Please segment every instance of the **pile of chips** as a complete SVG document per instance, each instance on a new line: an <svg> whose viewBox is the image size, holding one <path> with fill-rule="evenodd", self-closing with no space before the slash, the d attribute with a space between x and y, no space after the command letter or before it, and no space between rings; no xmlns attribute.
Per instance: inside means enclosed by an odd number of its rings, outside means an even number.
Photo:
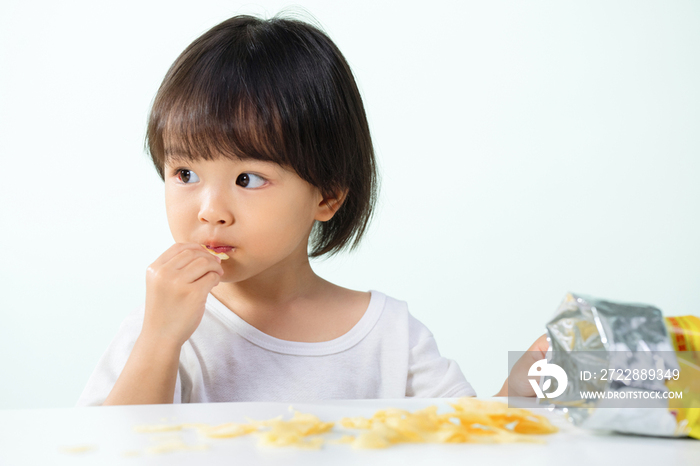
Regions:
<svg viewBox="0 0 700 466"><path fill-rule="evenodd" d="M506 404L492 401L483 401L472 398L459 398L452 406L454 411L438 415L438 406L433 406L414 412L392 408L378 411L370 418L356 417L340 419L339 423L343 428L362 431L355 435L345 435L329 443L348 444L355 448L384 448L403 443L482 443L543 442L537 435L554 433L558 430L546 417L534 414L526 409L508 408ZM194 427L203 435L210 438L230 438L253 433L260 437L260 445L280 447L292 446L310 449L320 449L325 441L323 434L331 433L335 423L322 421L314 415L295 412L291 420L284 420L280 417L264 421L251 421L247 424L229 423L213 426L202 424L184 424L168 426L138 426L134 429L140 432L160 432Z"/></svg>
<svg viewBox="0 0 700 466"><path fill-rule="evenodd" d="M454 412L437 414L437 406L432 406L412 413L404 410L392 409L378 411L372 418L343 418L340 422L343 427L364 430L357 436L346 436L340 439L342 443L347 443L356 448L383 448L402 443L499 443L522 442L538 442L542 440L527 434L547 434L557 432L557 428L551 424L547 418L532 413L526 409L509 408L503 403L476 400L472 398L462 398L452 405Z"/></svg>

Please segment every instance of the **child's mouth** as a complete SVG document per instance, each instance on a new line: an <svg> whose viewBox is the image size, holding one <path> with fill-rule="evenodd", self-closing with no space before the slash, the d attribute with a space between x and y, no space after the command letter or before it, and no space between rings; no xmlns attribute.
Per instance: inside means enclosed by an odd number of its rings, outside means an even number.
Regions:
<svg viewBox="0 0 700 466"><path fill-rule="evenodd" d="M222 260L230 259L227 253L229 253L236 248L229 246L213 246L209 245L201 244L201 246L208 250L212 254L218 256Z"/></svg>
<svg viewBox="0 0 700 466"><path fill-rule="evenodd" d="M233 249L235 249L233 247L229 246L221 246L215 247L207 246L207 248L212 250L218 253L227 253Z"/></svg>

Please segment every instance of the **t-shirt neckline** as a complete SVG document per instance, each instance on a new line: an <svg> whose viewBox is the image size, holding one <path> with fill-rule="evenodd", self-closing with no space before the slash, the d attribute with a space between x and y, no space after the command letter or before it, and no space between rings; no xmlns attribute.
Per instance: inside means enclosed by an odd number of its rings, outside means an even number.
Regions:
<svg viewBox="0 0 700 466"><path fill-rule="evenodd" d="M387 297L382 293L375 290L370 290L371 295L368 307L361 319L345 334L332 340L321 342L300 342L284 340L266 334L245 321L222 303L210 293L207 298L206 308L216 316L225 325L250 342L262 348L279 353L292 355L309 356L320 356L338 353L346 350L356 345L370 332L380 317Z"/></svg>

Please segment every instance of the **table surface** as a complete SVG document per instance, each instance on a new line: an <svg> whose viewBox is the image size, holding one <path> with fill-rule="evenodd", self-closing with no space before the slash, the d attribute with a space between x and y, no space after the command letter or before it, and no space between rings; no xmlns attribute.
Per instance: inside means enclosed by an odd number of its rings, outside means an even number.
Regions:
<svg viewBox="0 0 700 466"><path fill-rule="evenodd" d="M323 421L338 421L342 418L356 416L371 417L377 410L392 407L413 411L437 404L440 413L452 411L449 403L455 399L397 399L393 400L350 400L307 403L274 403L264 402L126 406L0 411L0 465L76 465L80 464L121 465L161 464L170 466L200 464L215 465L245 464L249 465L376 464L388 465L425 464L430 461L440 464L538 465L589 465L602 463L700 465L700 441L686 438L679 439L659 438L587 431L573 426L559 412L551 412L528 401L524 401L533 412L547 416L560 430L557 434L542 436L546 444L405 444L379 450L358 450L345 445L327 444L320 450L304 450L291 447L279 448L257 446L258 439L254 435L224 439L213 439L200 436L195 429L158 433L138 433L133 426L190 423L220 424L228 422L245 423L248 419L265 420L282 415L286 420L292 417L291 405L295 410L316 415ZM205 450L179 451L156 454L147 452L148 448L166 441L208 446ZM71 452L70 448L89 447L85 452Z"/></svg>

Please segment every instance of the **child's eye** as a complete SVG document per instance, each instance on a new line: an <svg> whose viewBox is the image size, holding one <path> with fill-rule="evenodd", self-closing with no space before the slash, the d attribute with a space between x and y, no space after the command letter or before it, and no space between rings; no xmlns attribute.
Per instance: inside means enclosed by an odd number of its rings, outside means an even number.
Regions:
<svg viewBox="0 0 700 466"><path fill-rule="evenodd" d="M260 176L250 173L241 173L236 180L236 184L241 186L245 188L256 188L262 186L266 180Z"/></svg>
<svg viewBox="0 0 700 466"><path fill-rule="evenodd" d="M193 183L199 181L199 179L197 175L192 171L185 169L178 169L177 172L177 176L178 180L184 183L188 183L192 182Z"/></svg>

